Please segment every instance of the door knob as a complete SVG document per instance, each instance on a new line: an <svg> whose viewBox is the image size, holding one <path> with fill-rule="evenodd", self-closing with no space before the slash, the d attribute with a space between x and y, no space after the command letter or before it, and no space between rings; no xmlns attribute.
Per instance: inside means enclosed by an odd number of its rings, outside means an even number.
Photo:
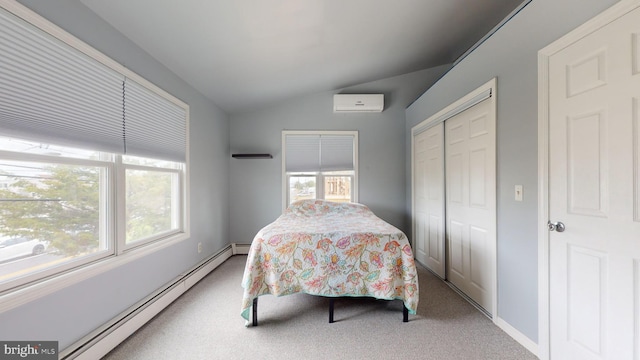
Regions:
<svg viewBox="0 0 640 360"><path fill-rule="evenodd" d="M557 222L553 223L549 221L547 223L549 231L565 232L565 227L564 223L560 222Z"/></svg>

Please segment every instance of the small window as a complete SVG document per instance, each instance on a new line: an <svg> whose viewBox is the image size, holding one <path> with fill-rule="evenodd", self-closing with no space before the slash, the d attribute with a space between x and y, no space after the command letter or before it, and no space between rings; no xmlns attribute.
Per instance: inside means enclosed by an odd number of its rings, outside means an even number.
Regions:
<svg viewBox="0 0 640 360"><path fill-rule="evenodd" d="M352 195L353 171L347 171L343 172L328 172L323 174L323 187L324 199L339 202L348 202L352 201Z"/></svg>
<svg viewBox="0 0 640 360"><path fill-rule="evenodd" d="M322 199L340 202L357 202L357 132L353 131L283 131L284 172L285 186L284 191L285 195L284 206L303 199Z"/></svg>
<svg viewBox="0 0 640 360"><path fill-rule="evenodd" d="M287 175L289 179L289 195L290 203L300 200L307 199L313 199L317 198L316 196L317 180L315 174L298 174L292 173Z"/></svg>

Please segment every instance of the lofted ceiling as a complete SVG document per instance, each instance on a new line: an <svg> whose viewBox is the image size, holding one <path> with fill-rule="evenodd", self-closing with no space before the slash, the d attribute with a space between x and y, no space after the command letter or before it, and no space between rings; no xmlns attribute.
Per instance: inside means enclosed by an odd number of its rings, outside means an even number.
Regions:
<svg viewBox="0 0 640 360"><path fill-rule="evenodd" d="M454 62L458 58L521 4L523 0L108 0L79 0L136 44L227 112L233 114L305 94L333 90Z"/></svg>

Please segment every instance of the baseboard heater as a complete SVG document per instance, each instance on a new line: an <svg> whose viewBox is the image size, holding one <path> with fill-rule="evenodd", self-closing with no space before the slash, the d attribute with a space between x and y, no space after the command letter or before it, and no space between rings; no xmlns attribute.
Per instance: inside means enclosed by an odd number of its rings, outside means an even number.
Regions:
<svg viewBox="0 0 640 360"><path fill-rule="evenodd" d="M101 358L149 321L195 284L233 255L246 253L245 245L231 244L205 260L167 284L160 289L114 318L109 322L62 351L59 359L69 360L74 359L85 360L92 360Z"/></svg>

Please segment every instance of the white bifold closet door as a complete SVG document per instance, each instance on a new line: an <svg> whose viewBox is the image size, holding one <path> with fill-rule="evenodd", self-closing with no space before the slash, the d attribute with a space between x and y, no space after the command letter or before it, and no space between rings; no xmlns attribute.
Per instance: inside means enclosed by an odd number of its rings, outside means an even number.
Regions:
<svg viewBox="0 0 640 360"><path fill-rule="evenodd" d="M495 268L496 228L496 199L495 120L494 107L489 98L446 120L445 125L446 213L447 277L449 281L489 313L492 313L493 291L493 279Z"/></svg>
<svg viewBox="0 0 640 360"><path fill-rule="evenodd" d="M445 199L444 182L444 123L439 123L434 126L416 135L414 140L414 232L416 239L416 259L443 279L446 277L445 260L445 244L444 240L445 222L445 214L444 203Z"/></svg>

